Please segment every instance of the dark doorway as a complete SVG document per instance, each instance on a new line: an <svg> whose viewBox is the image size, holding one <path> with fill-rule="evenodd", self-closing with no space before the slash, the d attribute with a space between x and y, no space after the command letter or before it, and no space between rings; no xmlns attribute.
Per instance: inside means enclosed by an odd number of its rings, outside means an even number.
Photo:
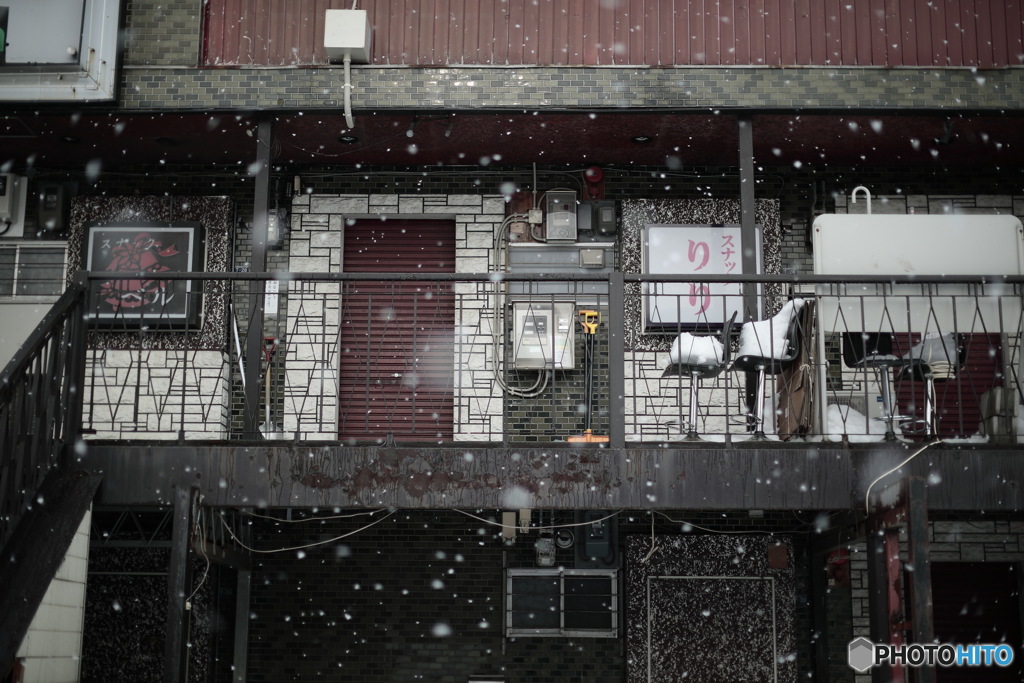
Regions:
<svg viewBox="0 0 1024 683"><path fill-rule="evenodd" d="M937 679L940 683L975 682L983 680L987 683L1022 682L1021 646L1022 642L1019 565L1008 562L933 562L932 573L935 636L938 642L958 644L983 643L1006 643L1013 647L1016 659L1010 667L1002 668L993 666L980 669L973 667L937 668Z"/></svg>

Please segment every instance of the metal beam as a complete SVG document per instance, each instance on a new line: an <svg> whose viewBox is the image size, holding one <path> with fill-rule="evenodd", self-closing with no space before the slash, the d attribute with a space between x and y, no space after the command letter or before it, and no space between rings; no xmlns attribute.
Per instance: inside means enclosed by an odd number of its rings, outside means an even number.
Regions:
<svg viewBox="0 0 1024 683"><path fill-rule="evenodd" d="M740 203L740 230L742 246L741 263L742 272L746 274L757 273L757 255L756 213L752 117L748 114L740 114L737 119L739 137ZM759 389L755 373L745 373L745 404L748 408L747 425L748 431L756 431L764 427L757 424L752 414L758 398L756 394ZM739 322L761 318L761 308L756 285L747 284L743 286L745 319Z"/></svg>
<svg viewBox="0 0 1024 683"><path fill-rule="evenodd" d="M262 366L264 358L264 281L250 281L249 293L250 297L245 347L245 369L246 375L244 421L243 427L245 436L251 439L261 438L259 427L262 380ZM263 117L258 124L256 173L255 178L250 272L265 273L267 266L267 248L269 224L271 157L273 140L271 119Z"/></svg>
<svg viewBox="0 0 1024 683"><path fill-rule="evenodd" d="M909 571L911 622L914 643L932 643L934 639L933 608L931 574L929 554L927 500L926 481L920 477L911 477L908 482L908 524L907 528L909 561L913 571ZM937 674L935 666L923 666L918 668L915 679L919 683L935 683Z"/></svg>
<svg viewBox="0 0 1024 683"><path fill-rule="evenodd" d="M190 530L190 510L191 496L188 488L175 486L172 491L174 514L173 520L171 554L168 570L167 620L165 630L165 659L163 675L163 683L185 683L187 676L187 660L186 635L187 614L186 599L190 578L189 544Z"/></svg>
<svg viewBox="0 0 1024 683"><path fill-rule="evenodd" d="M625 363L609 362L609 444L611 448L624 448L626 444L625 439ZM609 334L609 359L620 359L625 357L625 342L624 338L625 322L625 290L623 274L619 271L609 274L609 319L615 323L608 326Z"/></svg>
<svg viewBox="0 0 1024 683"><path fill-rule="evenodd" d="M901 445L870 444L864 449L813 443L813 448L768 443L695 444L686 448L589 448L560 444L489 447L369 446L276 443L240 445L104 444L89 442L82 465L105 476L101 503L112 505L150 505L164 502L169 485L194 486L204 495L204 505L217 507L390 506L405 508L503 507L506 494L516 486L530 494L536 507L555 509L735 509L818 510L863 509L865 485L907 456ZM937 445L930 450L928 459L919 458L906 467L908 474L941 476L942 484L929 493L931 510L1019 510L1016 490L1024 477L1024 461L1016 449L948 447Z"/></svg>
<svg viewBox="0 0 1024 683"><path fill-rule="evenodd" d="M819 550L811 554L811 575L810 588L814 662L814 671L816 679L822 681L829 681L829 642L828 619L828 581L827 570L828 552L824 550Z"/></svg>
<svg viewBox="0 0 1024 683"><path fill-rule="evenodd" d="M237 575L236 588L236 602L234 632L233 671L233 682L238 683L244 683L247 679L247 650L251 586L251 572L240 570Z"/></svg>

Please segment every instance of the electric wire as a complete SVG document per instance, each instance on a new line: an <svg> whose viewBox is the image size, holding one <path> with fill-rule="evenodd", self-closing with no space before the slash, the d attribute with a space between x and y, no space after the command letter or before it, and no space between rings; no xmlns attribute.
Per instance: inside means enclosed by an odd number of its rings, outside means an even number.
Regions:
<svg viewBox="0 0 1024 683"><path fill-rule="evenodd" d="M249 511L243 511L242 514L252 517L285 523L302 523L316 521L323 521L341 519L349 519L361 516L373 515L384 511L388 508L380 508L374 510L366 511L362 511L350 514L325 516L317 516L298 519L287 519L264 515Z"/></svg>
<svg viewBox="0 0 1024 683"><path fill-rule="evenodd" d="M760 534L773 536L782 533L792 533L792 530L786 531L760 530L718 530L702 526L686 520L677 520L660 511L653 511L657 514L674 523L684 525L710 533L729 535L741 535Z"/></svg>
<svg viewBox="0 0 1024 683"><path fill-rule="evenodd" d="M864 501L866 514L870 514L870 504L869 500L871 489L879 482L883 479L896 472L920 454L932 446L943 442L942 438L928 443L920 448L896 466L882 474L871 482L866 489Z"/></svg>
<svg viewBox="0 0 1024 683"><path fill-rule="evenodd" d="M504 316L502 312L503 295L499 293L500 279L496 283L492 309L493 317L491 328L493 346L491 362L492 371L496 384L505 392L520 398L532 398L540 395L545 391L551 376L551 371L538 371L538 376L532 386L526 388L514 387L507 383L502 376L499 359L503 347L502 340L502 333L504 329ZM495 234L494 245L495 262L493 271L496 275L501 273L502 264L501 257L503 250L502 246L511 223L529 219L525 214L511 214L503 220Z"/></svg>
<svg viewBox="0 0 1024 683"><path fill-rule="evenodd" d="M383 517L360 528L332 538L307 544L296 546L263 550L249 547L238 538L226 523L222 516L218 516L222 524L235 542L241 547L250 552L264 554L268 554L301 550L335 542L362 532L384 521L389 518L397 512L397 510L392 510Z"/></svg>
<svg viewBox="0 0 1024 683"><path fill-rule="evenodd" d="M556 525L534 526L529 527L529 530L554 530L562 528L579 527L587 526L607 520L622 514L625 510L618 510L603 517L585 522L560 524ZM504 529L517 529L522 528L518 525L510 525L484 518L457 508L452 508L457 512L471 518L489 525L500 527Z"/></svg>

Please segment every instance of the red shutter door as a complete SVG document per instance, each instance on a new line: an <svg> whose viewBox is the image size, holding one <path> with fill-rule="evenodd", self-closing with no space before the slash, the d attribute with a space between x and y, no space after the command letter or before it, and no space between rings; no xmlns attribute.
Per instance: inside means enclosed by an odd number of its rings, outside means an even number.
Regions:
<svg viewBox="0 0 1024 683"><path fill-rule="evenodd" d="M344 440L381 442L391 433L396 441L447 441L453 439L454 303L452 283L402 280L349 281L343 289L339 379L339 437ZM400 220L361 220L345 226L343 270L348 273L453 273L455 262L455 227L452 221Z"/></svg>
<svg viewBox="0 0 1024 683"><path fill-rule="evenodd" d="M935 381L935 397L939 437L946 438L968 437L977 434L982 421L981 402L983 395L994 387L1002 385L1002 353L1000 335L974 333L961 336L965 351L965 366L953 378ZM901 414L911 416L921 421L924 415L925 393L925 382L903 379L895 382L897 403ZM893 341L895 354L907 355L914 344L920 341L921 335L896 335ZM916 423L905 432L908 436L912 433L922 434L922 423Z"/></svg>

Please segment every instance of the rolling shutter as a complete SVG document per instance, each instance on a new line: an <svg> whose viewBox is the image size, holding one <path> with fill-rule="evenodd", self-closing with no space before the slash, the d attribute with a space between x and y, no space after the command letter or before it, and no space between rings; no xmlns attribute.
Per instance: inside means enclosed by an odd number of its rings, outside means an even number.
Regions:
<svg viewBox="0 0 1024 683"><path fill-rule="evenodd" d="M339 436L342 440L382 442L390 433L396 441L448 441L453 438L454 298L451 282L399 280L348 281L342 291L342 322L340 332L339 405ZM453 221L401 220L364 220L346 224L344 242L344 271L348 273L453 273L455 262L455 230Z"/></svg>

